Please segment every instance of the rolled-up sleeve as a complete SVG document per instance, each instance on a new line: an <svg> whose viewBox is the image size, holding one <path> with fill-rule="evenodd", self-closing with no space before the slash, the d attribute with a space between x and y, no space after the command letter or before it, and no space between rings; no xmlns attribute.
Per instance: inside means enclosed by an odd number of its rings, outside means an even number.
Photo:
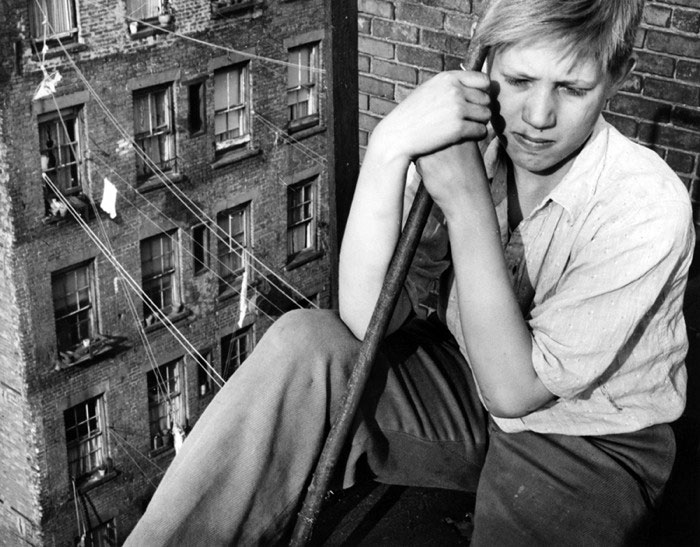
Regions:
<svg viewBox="0 0 700 547"><path fill-rule="evenodd" d="M686 203L670 201L646 206L643 210L636 209L604 223L587 241L573 250L563 274L550 296L545 296L533 307L529 321L533 341L532 357L533 365L540 379L553 394L564 399L576 397L622 363L644 332L651 320L658 321L659 307L669 306L669 298L682 298L685 275L679 275L688 266L694 241L691 213ZM669 329L674 327L673 318L669 318Z"/></svg>

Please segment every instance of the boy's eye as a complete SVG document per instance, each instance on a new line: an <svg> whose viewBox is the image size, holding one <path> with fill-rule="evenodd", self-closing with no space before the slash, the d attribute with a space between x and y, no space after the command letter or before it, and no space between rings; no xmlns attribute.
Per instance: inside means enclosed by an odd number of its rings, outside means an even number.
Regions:
<svg viewBox="0 0 700 547"><path fill-rule="evenodd" d="M528 84L528 79L509 77L505 77L505 82L511 86L518 87L523 87Z"/></svg>
<svg viewBox="0 0 700 547"><path fill-rule="evenodd" d="M585 88L580 88L569 86L562 86L561 89L566 93L575 97L584 97L589 90Z"/></svg>

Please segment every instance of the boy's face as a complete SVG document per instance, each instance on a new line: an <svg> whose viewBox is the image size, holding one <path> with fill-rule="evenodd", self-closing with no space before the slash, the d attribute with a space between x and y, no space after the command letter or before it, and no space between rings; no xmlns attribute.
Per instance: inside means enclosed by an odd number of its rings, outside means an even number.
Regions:
<svg viewBox="0 0 700 547"><path fill-rule="evenodd" d="M607 99L615 90L610 77L595 58L576 62L572 56L562 56L562 43L543 41L528 45L518 45L496 52L490 64L490 76L493 83L494 105L493 124L513 163L517 173L525 171L538 175L554 176L559 179L565 174L582 146L590 135Z"/></svg>

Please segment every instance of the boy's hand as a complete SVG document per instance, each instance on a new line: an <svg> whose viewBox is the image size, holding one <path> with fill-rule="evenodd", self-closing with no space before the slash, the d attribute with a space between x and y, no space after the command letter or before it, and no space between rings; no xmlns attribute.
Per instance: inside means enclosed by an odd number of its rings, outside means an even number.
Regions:
<svg viewBox="0 0 700 547"><path fill-rule="evenodd" d="M471 199L472 191L487 191L487 182L481 153L476 142L472 140L467 140L418 159L416 164L427 191L448 220L454 214L459 215L463 214L463 205L462 198Z"/></svg>
<svg viewBox="0 0 700 547"><path fill-rule="evenodd" d="M486 124L490 118L489 78L481 72L469 71L450 71L438 74L417 88L388 115L376 128L373 137L380 139L384 148L398 157L410 160L441 150L453 144L467 140L477 140L486 136Z"/></svg>

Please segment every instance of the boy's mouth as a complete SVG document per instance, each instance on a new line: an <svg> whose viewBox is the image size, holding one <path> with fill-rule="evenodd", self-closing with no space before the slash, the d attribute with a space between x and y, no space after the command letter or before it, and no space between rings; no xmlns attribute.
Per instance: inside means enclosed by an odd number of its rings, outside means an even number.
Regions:
<svg viewBox="0 0 700 547"><path fill-rule="evenodd" d="M555 145L553 140L536 137L521 133L513 133L512 136L518 143L522 147L526 149L536 151L545 149Z"/></svg>

